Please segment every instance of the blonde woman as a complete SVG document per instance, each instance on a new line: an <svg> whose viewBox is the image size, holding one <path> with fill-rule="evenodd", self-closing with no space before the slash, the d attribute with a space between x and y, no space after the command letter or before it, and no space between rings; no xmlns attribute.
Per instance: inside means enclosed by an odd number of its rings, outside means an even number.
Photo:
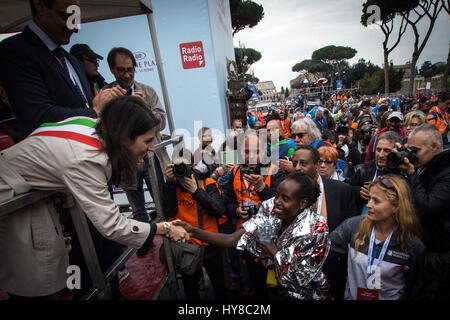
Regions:
<svg viewBox="0 0 450 320"><path fill-rule="evenodd" d="M347 255L348 266L347 271L347 282L344 296L345 300L390 300L417 299L421 298L423 260L425 247L419 238L420 234L418 220L415 215L410 188L401 176L387 175L378 178L369 185L368 215L351 218L343 222L330 236L332 244L329 257Z"/></svg>
<svg viewBox="0 0 450 320"><path fill-rule="evenodd" d="M402 144L406 143L409 135L414 129L423 124L428 122L427 121L426 114L421 111L411 111L406 114L403 122L403 126L405 133L405 137Z"/></svg>

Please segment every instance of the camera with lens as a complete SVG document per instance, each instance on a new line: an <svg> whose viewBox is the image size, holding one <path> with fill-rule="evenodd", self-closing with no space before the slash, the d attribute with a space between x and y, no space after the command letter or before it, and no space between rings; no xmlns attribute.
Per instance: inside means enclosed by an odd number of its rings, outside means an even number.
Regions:
<svg viewBox="0 0 450 320"><path fill-rule="evenodd" d="M241 206L241 208L243 211L247 211L249 218L257 214L259 207L255 205L244 205L246 206Z"/></svg>
<svg viewBox="0 0 450 320"><path fill-rule="evenodd" d="M173 167L173 171L174 177L179 178L190 177L192 174L192 168L190 164L186 164L182 163L180 164L175 164Z"/></svg>
<svg viewBox="0 0 450 320"><path fill-rule="evenodd" d="M241 173L242 175L246 174L250 174L259 175L261 174L261 170L260 166L252 167L243 166L242 168L241 166Z"/></svg>
<svg viewBox="0 0 450 320"><path fill-rule="evenodd" d="M391 152L387 157L387 161L386 165L388 169L393 170L395 169L400 165L404 163L404 159L407 158L411 164L415 164L418 160L417 153L418 149L414 147L402 147L396 152Z"/></svg>

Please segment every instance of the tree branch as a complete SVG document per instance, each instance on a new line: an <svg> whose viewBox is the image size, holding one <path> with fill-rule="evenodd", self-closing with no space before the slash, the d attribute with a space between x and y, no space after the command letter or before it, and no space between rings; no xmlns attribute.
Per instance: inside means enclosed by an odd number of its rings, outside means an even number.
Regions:
<svg viewBox="0 0 450 320"><path fill-rule="evenodd" d="M408 24L409 23L405 23L406 21L404 17L402 16L401 24L399 28L399 32L398 35L397 40L392 47L388 50L388 54L393 51L400 42L401 38L405 32L407 28ZM409 16L409 13L406 15Z"/></svg>

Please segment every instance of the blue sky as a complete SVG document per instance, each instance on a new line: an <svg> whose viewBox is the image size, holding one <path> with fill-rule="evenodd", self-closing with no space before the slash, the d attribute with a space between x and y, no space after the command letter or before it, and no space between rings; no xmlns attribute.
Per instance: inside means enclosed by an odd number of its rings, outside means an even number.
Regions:
<svg viewBox="0 0 450 320"><path fill-rule="evenodd" d="M289 85L289 81L299 74L291 71L293 65L305 59L310 59L313 51L328 45L350 46L358 51L357 55L349 63L356 63L361 57L382 67L383 61L383 55L382 44L384 36L381 30L364 28L360 23L363 1L353 0L324 0L320 1L302 0L252 0L264 6L265 17L254 28L246 29L235 34L234 39L235 47L241 43L262 53L262 59L252 66L256 77L263 81L272 80L278 90ZM424 61L429 60L433 63L447 60L450 38L450 23L449 16L443 11L434 27L433 32L418 62L419 69ZM399 45L391 54L389 59L393 60L394 64L403 64L410 60L412 55L414 37L410 27Z"/></svg>

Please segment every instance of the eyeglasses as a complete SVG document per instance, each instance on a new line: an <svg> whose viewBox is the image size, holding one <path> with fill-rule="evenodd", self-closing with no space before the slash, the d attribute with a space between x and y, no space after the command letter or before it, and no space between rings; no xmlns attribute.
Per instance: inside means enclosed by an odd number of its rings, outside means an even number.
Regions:
<svg viewBox="0 0 450 320"><path fill-rule="evenodd" d="M100 59L84 58L83 57L82 61L88 61L94 64L98 64L100 63Z"/></svg>
<svg viewBox="0 0 450 320"><path fill-rule="evenodd" d="M406 127L410 126L411 127L416 127L420 125L419 123L410 123L406 125Z"/></svg>
<svg viewBox="0 0 450 320"><path fill-rule="evenodd" d="M116 67L116 72L123 74L126 73L133 73L135 72L135 68L133 67L128 68Z"/></svg>
<svg viewBox="0 0 450 320"><path fill-rule="evenodd" d="M292 138L295 139L296 137L300 139L302 139L304 135L309 134L305 132L301 132L303 133L292 133Z"/></svg>
<svg viewBox="0 0 450 320"><path fill-rule="evenodd" d="M319 165L325 164L327 165L331 165L335 162L328 160L319 159L318 164L319 162Z"/></svg>
<svg viewBox="0 0 450 320"><path fill-rule="evenodd" d="M391 189L395 191L396 193L397 191L394 186L390 179L386 178L382 176L381 175L378 179L383 186L389 189Z"/></svg>

